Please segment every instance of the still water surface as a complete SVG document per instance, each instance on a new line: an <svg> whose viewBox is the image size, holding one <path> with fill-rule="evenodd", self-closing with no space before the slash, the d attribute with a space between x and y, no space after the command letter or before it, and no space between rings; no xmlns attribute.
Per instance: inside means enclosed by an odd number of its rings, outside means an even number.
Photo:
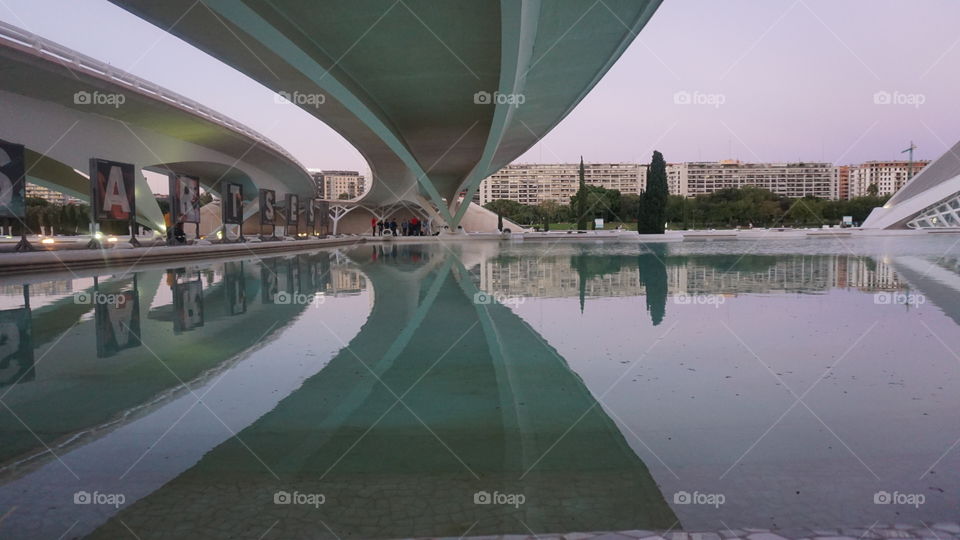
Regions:
<svg viewBox="0 0 960 540"><path fill-rule="evenodd" d="M473 242L456 245L369 245L265 259L214 261L185 267L8 279L0 285L0 532L2 538L125 537L281 538L450 536L639 529L715 530L727 527L866 527L876 523L927 523L956 518L960 502L960 264L955 235L930 238L688 242L678 244Z"/></svg>

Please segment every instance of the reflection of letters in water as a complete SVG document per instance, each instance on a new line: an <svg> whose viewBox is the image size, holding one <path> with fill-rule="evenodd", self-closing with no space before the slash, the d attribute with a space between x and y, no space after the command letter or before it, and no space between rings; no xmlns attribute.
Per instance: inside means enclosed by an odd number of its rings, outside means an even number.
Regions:
<svg viewBox="0 0 960 540"><path fill-rule="evenodd" d="M18 326L12 322L4 322L0 324L0 364L7 362L11 356L15 355L20 349L20 334Z"/></svg>
<svg viewBox="0 0 960 540"><path fill-rule="evenodd" d="M108 305L108 318L112 328L115 342L118 348L122 349L131 345L131 331L133 314L136 302L129 293L125 293L122 297L127 300L113 305Z"/></svg>
<svg viewBox="0 0 960 540"><path fill-rule="evenodd" d="M97 293L100 300L95 303L95 312L97 347L97 355L101 358L109 357L125 349L140 346L140 339L139 302L134 283L134 291L128 291L112 293Z"/></svg>
<svg viewBox="0 0 960 540"><path fill-rule="evenodd" d="M275 297L279 291L277 274L265 264L261 268L261 280L262 284L261 295L261 301L265 304L273 304Z"/></svg>
<svg viewBox="0 0 960 540"><path fill-rule="evenodd" d="M34 367L33 354L33 347L30 337L30 311L24 307L10 310L0 311L0 387L24 380L32 380ZM17 366L15 371L10 369L13 362Z"/></svg>
<svg viewBox="0 0 960 540"><path fill-rule="evenodd" d="M225 262L224 268L223 280L227 303L230 309L229 314L234 315L245 313L246 309L246 299L245 276L242 262Z"/></svg>
<svg viewBox="0 0 960 540"><path fill-rule="evenodd" d="M202 296L202 283L198 280L190 282L174 285L175 289L174 293L176 330L190 330L203 325Z"/></svg>
<svg viewBox="0 0 960 540"><path fill-rule="evenodd" d="M244 292L239 282L233 283L233 288L231 298L232 299L231 306L231 313L240 313L244 311L245 307L245 299Z"/></svg>

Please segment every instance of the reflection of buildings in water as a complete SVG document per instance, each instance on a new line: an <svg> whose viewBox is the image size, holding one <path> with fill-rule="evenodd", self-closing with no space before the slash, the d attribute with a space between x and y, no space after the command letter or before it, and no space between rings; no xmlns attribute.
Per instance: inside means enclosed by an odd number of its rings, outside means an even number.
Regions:
<svg viewBox="0 0 960 540"><path fill-rule="evenodd" d="M868 257L852 257L844 255L837 257L838 278L835 286L844 288L854 287L864 291L903 290L907 288L907 283L894 271L892 266L886 261L877 261ZM843 279L839 279L842 274Z"/></svg>
<svg viewBox="0 0 960 540"><path fill-rule="evenodd" d="M836 256L812 256L736 258L718 257L715 263L709 257L666 257L665 262L669 294L738 294L747 293L766 294L805 291L825 291L831 288L855 288L865 291L902 290L907 286L888 264L868 257L840 255ZM556 298L577 296L581 293L579 273L570 257L490 259L480 266L480 288L491 293L512 296ZM638 260L623 257L620 266L611 272L587 277L583 293L589 297L622 297L646 295L646 290L637 270Z"/></svg>
<svg viewBox="0 0 960 540"><path fill-rule="evenodd" d="M30 290L31 294L37 296L52 295L50 296L70 294L74 292L74 280L57 280L55 281L43 281L30 284ZM22 292L22 285L16 284L14 285L4 285L0 286L0 295L18 297Z"/></svg>
<svg viewBox="0 0 960 540"><path fill-rule="evenodd" d="M354 269L337 266L331 266L330 271L330 279L326 286L325 293L335 295L357 295L366 290L367 286L366 280L362 273Z"/></svg>
<svg viewBox="0 0 960 540"><path fill-rule="evenodd" d="M725 258L720 265L698 264L692 261L682 265L669 265L670 291L674 294L724 294L757 293L761 294L803 291L823 291L834 285L836 275L832 257L799 256L786 259L763 259L745 258L728 262ZM756 268L750 271L750 266L761 266L766 268Z"/></svg>
<svg viewBox="0 0 960 540"><path fill-rule="evenodd" d="M580 295L580 283L578 271L573 266L572 258L567 257L491 259L480 265L480 289L488 292L510 296L519 296L552 298L576 296ZM586 282L585 296L599 297L616 296L635 296L643 294L643 289L635 266L631 268L622 268L615 272L589 278Z"/></svg>

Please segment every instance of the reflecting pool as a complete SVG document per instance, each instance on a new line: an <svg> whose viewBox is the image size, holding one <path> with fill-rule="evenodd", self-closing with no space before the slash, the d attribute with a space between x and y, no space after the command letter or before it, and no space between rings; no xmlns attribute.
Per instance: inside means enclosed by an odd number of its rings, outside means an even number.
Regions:
<svg viewBox="0 0 960 540"><path fill-rule="evenodd" d="M183 266L0 279L0 538L389 538L643 529L719 530L724 528L868 527L877 522L919 524L957 518L960 494L960 252L955 234L908 238L708 241L664 244L476 241L451 244L378 244L261 259L214 260Z"/></svg>

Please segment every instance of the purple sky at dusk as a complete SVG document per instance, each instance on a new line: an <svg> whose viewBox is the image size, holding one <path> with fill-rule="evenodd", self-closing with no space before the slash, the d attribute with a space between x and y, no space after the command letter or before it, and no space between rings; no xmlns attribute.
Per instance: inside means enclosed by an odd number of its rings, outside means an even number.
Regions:
<svg viewBox="0 0 960 540"><path fill-rule="evenodd" d="M523 162L575 162L582 153L587 161L648 161L655 147L671 162L736 158L748 161L820 160L838 163L901 158L899 151L916 141L918 159L935 159L960 139L960 112L955 91L960 81L960 2L953 0L666 0L639 37L585 100L545 139L517 160ZM0 0L0 20L17 25L193 98L265 134L287 148L308 167L368 170L366 163L346 141L322 123L292 106L275 104L272 92L192 47L103 0ZM876 92L888 92L893 98L920 104L875 104ZM676 104L677 92L689 92L690 100L710 103Z"/></svg>

